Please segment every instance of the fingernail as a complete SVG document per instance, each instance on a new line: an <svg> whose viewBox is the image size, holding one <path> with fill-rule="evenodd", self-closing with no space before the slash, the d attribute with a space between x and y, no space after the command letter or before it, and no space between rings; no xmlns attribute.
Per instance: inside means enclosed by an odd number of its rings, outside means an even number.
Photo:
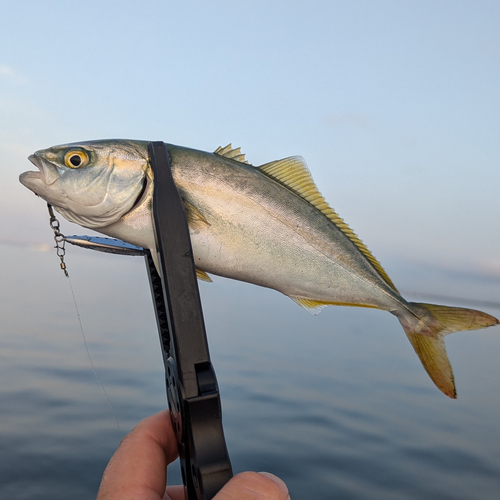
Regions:
<svg viewBox="0 0 500 500"><path fill-rule="evenodd" d="M277 484L283 492L283 493L287 495L287 500L290 500L290 497L287 486L286 486L285 482L278 477L270 473L266 472L259 472L259 475L260 474L267 477Z"/></svg>

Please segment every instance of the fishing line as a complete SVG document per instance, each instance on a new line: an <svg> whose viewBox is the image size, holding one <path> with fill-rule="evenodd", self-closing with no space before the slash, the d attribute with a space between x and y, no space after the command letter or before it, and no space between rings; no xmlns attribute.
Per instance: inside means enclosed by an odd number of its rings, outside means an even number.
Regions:
<svg viewBox="0 0 500 500"><path fill-rule="evenodd" d="M105 389L93 362L88 346L84 332L80 314L78 307L71 280L68 273L64 259L65 255L65 246L66 240L64 235L60 231L60 224L54 213L52 206L47 202L47 205L50 217L50 226L54 232L54 236L56 252L60 260L60 266L68 280L79 324L80 330L87 354L94 373L103 392L110 406L115 418L119 430L121 430L119 421L117 415L110 398Z"/></svg>
<svg viewBox="0 0 500 500"><path fill-rule="evenodd" d="M117 415L110 398L104 387L91 357L86 338L84 332L80 314L78 307L71 280L68 274L67 277L70 288L79 324L80 330L87 354L93 370L95 375L102 390L110 406L115 418L118 429L121 430L120 424Z"/></svg>

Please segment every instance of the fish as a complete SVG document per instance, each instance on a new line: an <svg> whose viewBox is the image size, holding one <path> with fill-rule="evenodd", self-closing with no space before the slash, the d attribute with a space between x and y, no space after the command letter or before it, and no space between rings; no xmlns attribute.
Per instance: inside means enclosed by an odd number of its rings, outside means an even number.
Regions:
<svg viewBox="0 0 500 500"><path fill-rule="evenodd" d="M166 143L174 180L185 208L198 278L209 282L211 274L251 283L281 292L312 313L317 313L327 306L334 305L374 308L387 311L396 316L427 373L438 388L450 398L457 398L454 376L443 338L451 332L480 329L500 324L498 319L486 313L471 309L405 301L378 261L353 231L329 205L319 191L303 158L294 156L255 167L248 163L240 148L226 147L207 152ZM20 182L51 205L67 220L106 235L150 250L156 260L156 246L152 208L154 177L148 156L148 142L117 139L91 141L61 145L36 152L28 158L39 169L20 174Z"/></svg>

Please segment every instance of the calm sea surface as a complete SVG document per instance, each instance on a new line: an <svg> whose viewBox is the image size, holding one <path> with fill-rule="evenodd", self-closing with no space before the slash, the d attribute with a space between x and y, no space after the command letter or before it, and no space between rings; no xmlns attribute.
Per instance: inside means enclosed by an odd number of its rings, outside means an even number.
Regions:
<svg viewBox="0 0 500 500"><path fill-rule="evenodd" d="M500 495L500 328L447 336L447 350L454 368L459 400L450 400L439 392L426 375L396 319L388 313L365 309L327 307L318 317L311 316L279 293L216 277L213 284L200 283L212 358L222 394L224 426L234 470L267 470L286 480L293 499L497 500ZM0 245L1 278L0 399L2 407L0 431L0 499L81 500L95 497L104 467L124 435L141 419L165 407L164 375L148 283L143 258L111 256L73 248L68 249L67 263L89 349L100 378L111 400L112 410L96 378L85 349L68 280L61 274L55 254L24 246ZM397 285L404 290L433 294L500 302L500 279L451 273L385 259L384 265ZM178 466L174 464L168 482L180 482ZM499 309L483 307L486 312L499 316Z"/></svg>

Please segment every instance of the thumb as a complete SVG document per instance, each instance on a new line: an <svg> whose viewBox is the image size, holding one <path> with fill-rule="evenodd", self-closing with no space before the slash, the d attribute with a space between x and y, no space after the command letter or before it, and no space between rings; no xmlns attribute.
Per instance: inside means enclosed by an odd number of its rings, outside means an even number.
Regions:
<svg viewBox="0 0 500 500"><path fill-rule="evenodd" d="M277 477L269 473L265 472L258 473L254 472L243 472L233 477L220 491L212 500L290 500L288 490L284 482Z"/></svg>

